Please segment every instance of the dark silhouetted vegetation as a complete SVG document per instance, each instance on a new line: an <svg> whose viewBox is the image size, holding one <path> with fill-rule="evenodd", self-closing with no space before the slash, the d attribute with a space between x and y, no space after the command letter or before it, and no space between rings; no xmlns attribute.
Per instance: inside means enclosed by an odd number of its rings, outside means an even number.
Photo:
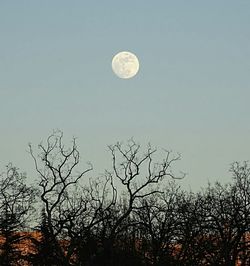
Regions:
<svg viewBox="0 0 250 266"><path fill-rule="evenodd" d="M173 170L174 165L181 157L164 150L162 155L158 150L149 145L145 150L133 140L109 146L112 164L112 170L106 170L100 177L93 177L91 163L81 170L80 155L75 138L67 148L63 142L63 134L59 131L49 136L44 144L40 144L36 150L31 144L29 148L38 176L37 185L28 185L25 175L10 163L0 177L0 265L75 266L164 266L193 266L206 265L221 266L250 265L250 168L247 162L240 163L236 162L231 165L230 172L232 179L229 184L214 183L196 193L182 190L175 179L183 179L185 174L176 174Z"/></svg>

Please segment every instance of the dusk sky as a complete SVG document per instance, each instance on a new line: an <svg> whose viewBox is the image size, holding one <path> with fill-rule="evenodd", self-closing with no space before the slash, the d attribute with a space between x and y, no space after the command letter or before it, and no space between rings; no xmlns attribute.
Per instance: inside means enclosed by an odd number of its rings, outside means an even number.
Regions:
<svg viewBox="0 0 250 266"><path fill-rule="evenodd" d="M35 146L55 129L61 129L64 133L66 142L76 135L81 154L83 168L86 161L91 161L99 173L111 165L111 157L106 146L120 140L125 141L132 137L144 146L149 142L158 147L181 153L182 159L176 165L175 170L187 172L187 177L181 182L195 190L201 186L206 186L208 180L230 181L231 177L228 171L231 162L250 160L250 0L174 1L149 1L141 0L113 1L19 0L0 0L0 127L1 131L0 144L0 165L2 170L9 161L29 174L29 178L33 178L33 161L27 151L29 141ZM140 69L137 75L130 79L120 79L112 72L111 63L113 56L123 50L132 52L138 56L140 63Z"/></svg>

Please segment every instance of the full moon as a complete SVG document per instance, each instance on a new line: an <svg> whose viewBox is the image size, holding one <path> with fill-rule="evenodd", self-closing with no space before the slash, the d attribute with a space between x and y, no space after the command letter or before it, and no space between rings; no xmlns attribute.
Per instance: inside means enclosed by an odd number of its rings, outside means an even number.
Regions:
<svg viewBox="0 0 250 266"><path fill-rule="evenodd" d="M132 53L127 51L122 51L115 55L112 60L112 67L113 71L119 78L128 79L133 77L138 73L139 67L139 61L135 54Z"/></svg>

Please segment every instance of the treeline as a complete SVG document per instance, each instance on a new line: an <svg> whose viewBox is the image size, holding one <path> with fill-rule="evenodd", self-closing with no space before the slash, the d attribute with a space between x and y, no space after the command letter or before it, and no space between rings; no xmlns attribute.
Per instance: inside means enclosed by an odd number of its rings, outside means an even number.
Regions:
<svg viewBox="0 0 250 266"><path fill-rule="evenodd" d="M92 165L90 164L83 170L79 170L80 155L74 138L68 148L64 146L62 132L55 132L47 138L46 142L39 145L37 151L29 144L29 150L34 162L38 177L36 185L27 185L26 176L10 163L0 177L0 265L74 266L123 266L127 265L146 266L180 265L187 266L206 265L223 266L244 265L250 265L250 168L246 162L232 164L230 170L233 179L229 184L211 183L204 189L197 193L183 191L174 179L183 179L185 174L176 175L173 171L173 164L181 158L165 150L163 157L159 158L158 151L149 145L144 151L133 139L124 144L120 143L109 146L111 155L112 169L97 178L91 177ZM32 232L37 232L38 238L26 233L28 227ZM20 243L28 243L28 251L24 252L24 248Z"/></svg>

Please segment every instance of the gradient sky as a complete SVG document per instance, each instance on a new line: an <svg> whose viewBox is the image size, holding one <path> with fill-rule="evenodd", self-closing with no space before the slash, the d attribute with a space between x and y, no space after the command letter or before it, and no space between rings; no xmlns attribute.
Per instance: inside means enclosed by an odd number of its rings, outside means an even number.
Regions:
<svg viewBox="0 0 250 266"><path fill-rule="evenodd" d="M72 136L77 136L83 162L90 160L98 170L109 167L111 161L106 146L120 140L127 140L132 136L143 145L149 141L154 145L182 153L182 160L176 164L176 169L187 172L188 176L181 182L186 186L196 189L215 179L226 181L230 180L229 168L230 162L250 160L250 1L246 0L177 1L113 0L102 1L30 0L1 0L0 5L0 139L0 165L2 169L10 161L32 175L33 163L27 151L27 143L31 142L36 145L55 129L60 128L65 134L66 140L70 140ZM111 67L111 59L118 51L127 50L137 54L140 61L140 70L137 76L129 80L118 79L113 73Z"/></svg>

